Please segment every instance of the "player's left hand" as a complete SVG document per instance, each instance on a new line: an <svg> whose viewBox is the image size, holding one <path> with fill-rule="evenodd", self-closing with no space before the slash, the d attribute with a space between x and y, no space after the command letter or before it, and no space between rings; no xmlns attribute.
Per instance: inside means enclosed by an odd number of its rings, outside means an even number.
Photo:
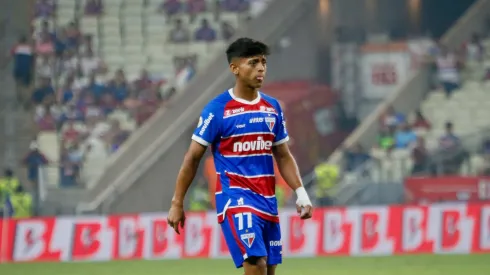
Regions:
<svg viewBox="0 0 490 275"><path fill-rule="evenodd" d="M312 205L308 205L302 206L297 205L296 208L297 208L297 212L300 216L301 219L310 219L312 216L312 212L313 210Z"/></svg>

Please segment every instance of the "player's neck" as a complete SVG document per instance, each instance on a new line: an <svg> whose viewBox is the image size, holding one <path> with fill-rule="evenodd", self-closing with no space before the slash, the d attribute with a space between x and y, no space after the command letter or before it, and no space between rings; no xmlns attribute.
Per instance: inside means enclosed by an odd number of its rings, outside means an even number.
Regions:
<svg viewBox="0 0 490 275"><path fill-rule="evenodd" d="M235 97L248 101L253 101L259 96L258 93L258 89L253 88L245 86L239 85L241 84L236 83L233 89L233 93Z"/></svg>

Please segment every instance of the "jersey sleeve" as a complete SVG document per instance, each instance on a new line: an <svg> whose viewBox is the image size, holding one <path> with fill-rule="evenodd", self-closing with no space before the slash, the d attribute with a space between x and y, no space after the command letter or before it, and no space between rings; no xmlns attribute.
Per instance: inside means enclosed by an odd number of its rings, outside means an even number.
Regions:
<svg viewBox="0 0 490 275"><path fill-rule="evenodd" d="M288 141L289 141L289 137L286 126L286 120L283 112L279 104L280 103L277 103L278 117L278 124L276 128L275 126L275 137L274 141L273 146L276 146L284 143Z"/></svg>
<svg viewBox="0 0 490 275"><path fill-rule="evenodd" d="M218 110L212 106L208 105L203 110L199 119L198 124L193 134L192 139L193 140L204 146L208 146L212 144L217 138L220 134L220 123L222 114L218 114L219 110Z"/></svg>

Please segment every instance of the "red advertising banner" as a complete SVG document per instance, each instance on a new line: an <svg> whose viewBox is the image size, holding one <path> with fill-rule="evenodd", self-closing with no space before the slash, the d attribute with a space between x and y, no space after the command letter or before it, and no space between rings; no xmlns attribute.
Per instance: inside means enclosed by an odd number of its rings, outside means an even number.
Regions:
<svg viewBox="0 0 490 275"><path fill-rule="evenodd" d="M305 221L300 220L294 210L283 211L281 218L283 255L287 257L301 257L341 255L362 256L434 253L456 253L460 254L481 253L490 253L490 203L474 204L460 203L418 206L400 206L335 208L315 210L313 219ZM0 232L1 246L0 261L5 262L25 262L48 261L60 262L73 261L103 261L132 259L228 258L229 255L219 226L216 222L215 213L189 213L186 222L186 226L182 235L178 235L166 224L166 213L113 216L41 218L4 221Z"/></svg>
<svg viewBox="0 0 490 275"><path fill-rule="evenodd" d="M451 176L447 176L443 177L419 177L406 179L405 184L405 191L407 202L435 202L460 200L467 201L475 201L490 200L490 177L473 177Z"/></svg>

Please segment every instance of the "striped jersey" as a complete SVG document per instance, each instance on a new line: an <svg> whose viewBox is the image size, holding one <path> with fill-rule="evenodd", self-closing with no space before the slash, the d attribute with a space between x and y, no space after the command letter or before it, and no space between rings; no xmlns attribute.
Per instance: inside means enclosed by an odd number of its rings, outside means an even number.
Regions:
<svg viewBox="0 0 490 275"><path fill-rule="evenodd" d="M223 222L226 213L234 213L251 212L269 221L278 222L278 215L277 202L275 196L275 181L272 148L289 140L283 113L277 100L260 92L255 100L249 101L235 97L231 88L212 100L204 107L193 135L191 139L203 145L211 147L218 179L216 185L216 205L219 223Z"/></svg>

